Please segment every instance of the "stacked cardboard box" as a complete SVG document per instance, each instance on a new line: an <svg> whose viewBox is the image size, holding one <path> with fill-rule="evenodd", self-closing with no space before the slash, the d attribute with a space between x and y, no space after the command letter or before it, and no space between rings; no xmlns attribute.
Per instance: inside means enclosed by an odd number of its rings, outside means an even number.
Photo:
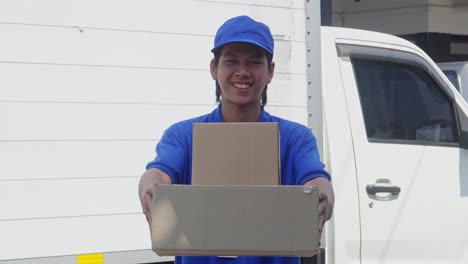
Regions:
<svg viewBox="0 0 468 264"><path fill-rule="evenodd" d="M306 186L280 186L279 128L277 123L204 123L194 124L193 139L192 185L158 185L154 186L153 203L152 246L157 255L229 255L238 256L245 255L274 256L311 256L317 253L319 246L318 221L318 189Z"/></svg>

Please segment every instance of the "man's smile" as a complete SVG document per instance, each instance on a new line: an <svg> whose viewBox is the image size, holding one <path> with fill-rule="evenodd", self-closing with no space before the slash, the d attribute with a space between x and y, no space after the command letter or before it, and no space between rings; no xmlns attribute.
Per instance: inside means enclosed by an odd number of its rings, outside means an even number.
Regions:
<svg viewBox="0 0 468 264"><path fill-rule="evenodd" d="M249 83L233 83L233 86L237 87L235 88L243 89L247 89L251 87L251 84Z"/></svg>

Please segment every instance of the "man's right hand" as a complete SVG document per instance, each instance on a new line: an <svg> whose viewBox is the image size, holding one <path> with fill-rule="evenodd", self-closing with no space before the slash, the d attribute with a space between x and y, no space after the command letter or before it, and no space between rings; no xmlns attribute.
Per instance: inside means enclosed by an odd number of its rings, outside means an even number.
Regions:
<svg viewBox="0 0 468 264"><path fill-rule="evenodd" d="M167 174L160 170L155 168L150 168L144 173L140 179L138 191L141 204L144 213L148 222L151 231L152 214L151 209L152 209L153 189L154 185L159 184L172 184L172 180Z"/></svg>

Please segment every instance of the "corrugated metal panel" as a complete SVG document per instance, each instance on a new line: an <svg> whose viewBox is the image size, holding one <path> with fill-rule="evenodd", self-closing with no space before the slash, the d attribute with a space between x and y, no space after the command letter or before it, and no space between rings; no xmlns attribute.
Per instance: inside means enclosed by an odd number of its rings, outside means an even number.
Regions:
<svg viewBox="0 0 468 264"><path fill-rule="evenodd" d="M150 247L148 226L139 206L136 184L148 161L154 158L154 147L164 130L173 122L209 112L215 107L214 83L209 73L210 51L215 31L227 18L245 13L270 25L276 41L276 75L269 89L269 104L267 108L271 113L303 123L307 123L305 89L304 1L289 0L253 1L214 1L194 0L172 1L130 0L78 1L44 0L40 2L29 0L8 0L0 2L0 71L2 75L0 82L0 160L0 189L2 201L0 219L0 260L60 256L73 256L95 252L104 252L104 261L109 252L144 250Z"/></svg>
<svg viewBox="0 0 468 264"><path fill-rule="evenodd" d="M151 245L148 225L143 214L132 214L113 215L104 215L73 217L32 219L12 221L0 221L0 232L2 235L2 248L0 255L1 260L58 256L84 254L95 252L114 252L150 249ZM4 242L4 237L8 238L8 242ZM30 206L34 206L33 201Z"/></svg>

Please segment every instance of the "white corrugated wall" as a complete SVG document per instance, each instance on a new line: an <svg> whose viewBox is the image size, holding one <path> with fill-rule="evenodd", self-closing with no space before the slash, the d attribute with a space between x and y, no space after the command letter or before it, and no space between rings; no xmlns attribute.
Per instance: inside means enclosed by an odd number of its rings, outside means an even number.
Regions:
<svg viewBox="0 0 468 264"><path fill-rule="evenodd" d="M149 249L151 245L147 223L141 211L137 193L137 184L147 162L154 158L154 148L164 130L173 122L209 112L215 107L214 84L209 73L210 52L215 32L219 25L229 17L246 14L269 24L275 37L276 74L270 87L267 110L274 114L307 124L304 25L304 1L287 0L255 1L243 0L223 1L195 0L191 1L111 0L94 1L90 0L2 0L0 7L0 260L43 257Z"/></svg>

